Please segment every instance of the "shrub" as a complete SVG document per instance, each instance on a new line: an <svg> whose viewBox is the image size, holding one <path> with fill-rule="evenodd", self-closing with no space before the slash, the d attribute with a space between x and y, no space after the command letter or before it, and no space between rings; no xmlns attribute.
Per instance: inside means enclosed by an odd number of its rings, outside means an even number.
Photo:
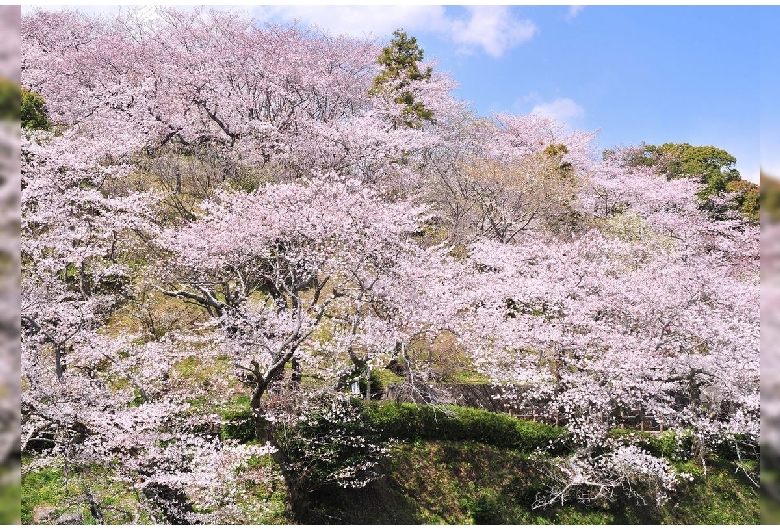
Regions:
<svg viewBox="0 0 780 530"><path fill-rule="evenodd" d="M381 399L385 392L385 388L381 378L375 371L371 371L369 381L370 379L370 395L372 400L376 400ZM359 387L361 395L365 395L367 387L365 377L361 377L359 380Z"/></svg>
<svg viewBox="0 0 780 530"><path fill-rule="evenodd" d="M379 462L387 449L387 441L382 439L374 427L366 422L361 413L361 401L342 394L325 391L299 403L276 424L274 434L277 447L284 455L288 481L288 486L296 490L296 494L313 492L328 484L336 484L344 488L360 488L380 476Z"/></svg>
<svg viewBox="0 0 780 530"><path fill-rule="evenodd" d="M609 434L623 445L633 445L648 452L653 456L665 458L673 462L686 462L692 457L693 439L693 434L689 430L681 431L669 430L662 433L658 436L652 433L636 431L628 429L613 429Z"/></svg>
<svg viewBox="0 0 780 530"><path fill-rule="evenodd" d="M29 129L49 130L51 125L46 108L45 100L38 93L22 88L21 89L20 101L21 107L21 113L20 115L22 127Z"/></svg>
<svg viewBox="0 0 780 530"><path fill-rule="evenodd" d="M566 450L567 432L564 428L530 421L516 419L508 415L489 412L479 409L451 406L442 407L422 406L406 403L383 403L370 405L364 408L364 415L369 423L382 432L384 438L414 439L463 440L472 440L496 446L531 452L539 448L550 448L556 444L555 451Z"/></svg>
<svg viewBox="0 0 780 530"><path fill-rule="evenodd" d="M692 458L693 436L690 431L675 431L671 430L662 433L660 437L653 439L652 444L653 448L657 451L658 455L675 462L684 462Z"/></svg>
<svg viewBox="0 0 780 530"><path fill-rule="evenodd" d="M716 455L722 459L729 461L748 460L759 460L760 454L758 445L755 440L749 436L742 434L732 434L725 437L715 448Z"/></svg>
<svg viewBox="0 0 780 530"><path fill-rule="evenodd" d="M489 524L505 524L503 508L498 501L494 492L490 491L485 491L480 493L478 497L471 502L468 507L473 519L474 523L478 525Z"/></svg>

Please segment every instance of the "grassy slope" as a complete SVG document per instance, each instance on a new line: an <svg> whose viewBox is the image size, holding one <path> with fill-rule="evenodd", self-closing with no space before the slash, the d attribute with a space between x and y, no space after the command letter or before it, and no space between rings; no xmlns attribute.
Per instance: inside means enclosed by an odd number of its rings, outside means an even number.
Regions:
<svg viewBox="0 0 780 530"><path fill-rule="evenodd" d="M154 520L139 506L137 497L127 486L111 481L105 470L89 469L71 470L71 476L67 481L60 469L45 468L23 474L21 489L21 523L31 525L35 507L53 509L52 513L45 521L49 523L64 513L79 513L86 524L98 524L84 495L88 490L101 499L102 513L106 524L151 524ZM235 524L291 524L295 522L287 512L283 482L279 480L254 482L247 480L235 485L242 500L239 510L241 515L236 517Z"/></svg>
<svg viewBox="0 0 780 530"><path fill-rule="evenodd" d="M312 518L308 523L387 524L676 524L758 524L760 511L758 493L750 484L733 473L733 466L727 463L718 463L710 466L706 476L699 476L691 484L687 484L663 507L630 503L608 507L567 506L544 510L533 510L529 507L543 487L544 478L522 452L472 442L434 441L418 442L398 446L387 465L388 476L361 490L329 489L312 500Z"/></svg>
<svg viewBox="0 0 780 530"><path fill-rule="evenodd" d="M4 525L11 524L18 524L21 520L20 506L21 504L21 487L19 481L14 477L18 472L18 470L8 469L0 469L0 480L2 483L0 486L0 524Z"/></svg>
<svg viewBox="0 0 780 530"><path fill-rule="evenodd" d="M543 491L545 478L528 459L527 453L471 441L441 441L427 440L402 444L394 449L385 464L386 476L360 490L326 489L312 498L308 520L296 521L284 507L283 483L278 483L273 487L245 484L246 500L244 524L327 523L365 524L566 524L758 524L760 517L759 496L756 489L733 473L733 465L723 462L710 465L706 476L700 475L691 483L686 485L663 507L637 505L633 502L609 507L568 506L536 511L530 508L537 494ZM94 491L112 490L118 503L132 511L132 497L99 479L94 473L64 486L61 473L46 470L25 474L22 485L22 522L30 524L33 507L37 505L61 506L64 498L87 485ZM87 523L94 523L86 505L70 505L66 511L81 511ZM119 513L105 513L110 522L130 522ZM143 515L141 521L150 522Z"/></svg>

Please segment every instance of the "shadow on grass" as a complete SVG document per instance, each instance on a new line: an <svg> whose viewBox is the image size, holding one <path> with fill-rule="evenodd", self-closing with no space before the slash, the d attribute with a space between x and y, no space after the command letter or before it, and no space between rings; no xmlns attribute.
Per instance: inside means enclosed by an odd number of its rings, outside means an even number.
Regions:
<svg viewBox="0 0 780 530"><path fill-rule="evenodd" d="M646 504L631 498L609 505L567 505L535 510L531 508L537 495L544 495L547 477L521 452L474 442L450 441L418 441L397 446L386 463L386 476L359 490L326 488L309 497L311 512L308 520L298 522L312 524L758 524L760 519L759 493L746 477L735 474L733 462L716 461L709 464L706 476L697 476L693 482L682 484L665 505L659 506L650 498Z"/></svg>

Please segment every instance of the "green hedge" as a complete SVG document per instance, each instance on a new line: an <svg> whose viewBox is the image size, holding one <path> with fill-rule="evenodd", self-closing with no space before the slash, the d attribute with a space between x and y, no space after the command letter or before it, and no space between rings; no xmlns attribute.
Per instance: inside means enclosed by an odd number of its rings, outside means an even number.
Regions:
<svg viewBox="0 0 780 530"><path fill-rule="evenodd" d="M556 452L564 452L569 449L567 432L564 428L535 422L517 419L505 414L494 413L479 409L451 406L419 406L412 403L374 403L366 405L363 412L367 422L381 432L383 437L411 440L418 439L457 440L472 440L496 446L531 452L538 448L551 448Z"/></svg>
<svg viewBox="0 0 780 530"><path fill-rule="evenodd" d="M365 425L379 432L382 439L416 440L421 439L459 441L468 440L480 442L495 446L531 452L539 448L546 448L556 453L564 453L570 449L568 432L565 428L531 421L517 419L506 414L494 413L479 409L453 406L423 406L407 403L383 402L364 403L362 414ZM249 407L237 406L222 411L221 416L224 422L221 428L221 438L234 439L244 442L254 440L254 422Z"/></svg>

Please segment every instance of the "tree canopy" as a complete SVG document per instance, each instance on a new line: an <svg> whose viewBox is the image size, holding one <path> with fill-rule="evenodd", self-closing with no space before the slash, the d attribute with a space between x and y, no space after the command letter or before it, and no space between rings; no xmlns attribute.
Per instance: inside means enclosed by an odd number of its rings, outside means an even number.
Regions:
<svg viewBox="0 0 780 530"><path fill-rule="evenodd" d="M112 486L100 491L83 482L69 500L88 499L97 522L250 523L262 519L263 501L247 507L258 486L283 477L292 511L306 508L305 496L325 484L358 488L377 478L389 443L366 427L359 400L347 393L393 371L406 394L435 405L454 399L425 389L443 380L431 357L463 360L463 371L506 389L505 399L566 424L566 438L537 449L552 473L533 506L583 499L597 503L619 503L623 494L662 504L690 476L639 443L611 435L629 410L693 441L690 456L700 466L724 443L743 455L757 452L759 427L759 229L725 207L741 190L733 158L722 150L677 144L616 149L601 161L595 155L595 132L572 130L540 115L477 117L451 95L452 80L422 63L423 50L399 29L388 47L296 27L265 26L231 13L159 9L152 19L132 10L102 20L71 12L29 14L22 19L23 85L32 109L21 139L22 379L20 438L26 473L50 468L69 473L97 473ZM703 194L719 212L702 211L697 196ZM115 511L117 494L129 507Z"/></svg>
<svg viewBox="0 0 780 530"><path fill-rule="evenodd" d="M689 178L698 178L704 186L696 193L704 202L705 207L709 209L714 208L708 198L723 192L733 193L735 197L731 205L752 221L757 224L759 215L758 186L742 179L739 171L735 168L736 158L723 149L712 146L693 146L687 143L665 143L659 146L645 143L626 151L626 162L633 167L651 167L668 179Z"/></svg>

